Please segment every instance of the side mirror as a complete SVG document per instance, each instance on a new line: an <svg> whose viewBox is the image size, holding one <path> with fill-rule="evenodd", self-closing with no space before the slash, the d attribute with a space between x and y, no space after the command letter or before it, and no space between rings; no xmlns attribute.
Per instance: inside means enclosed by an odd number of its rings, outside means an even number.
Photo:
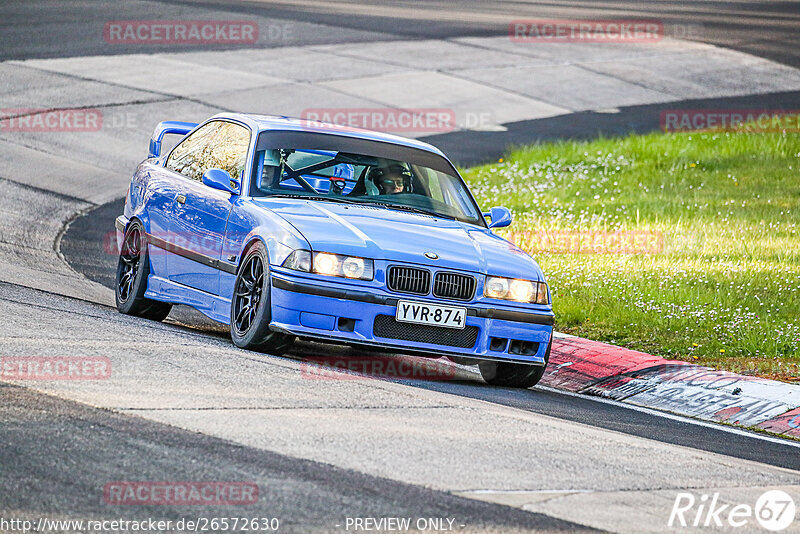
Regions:
<svg viewBox="0 0 800 534"><path fill-rule="evenodd" d="M492 207L490 212L483 213L484 217L488 217L492 220L489 224L489 228L499 228L508 227L512 222L512 215L509 209L505 207Z"/></svg>
<svg viewBox="0 0 800 534"><path fill-rule="evenodd" d="M216 168L211 168L205 172L202 178L202 183L214 189L221 190L235 195L239 195L239 189L240 185L239 181L233 179L227 171Z"/></svg>

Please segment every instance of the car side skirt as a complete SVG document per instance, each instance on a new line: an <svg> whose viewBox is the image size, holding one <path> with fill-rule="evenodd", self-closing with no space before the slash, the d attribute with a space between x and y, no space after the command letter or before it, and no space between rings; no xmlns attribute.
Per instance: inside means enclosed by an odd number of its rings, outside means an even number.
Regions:
<svg viewBox="0 0 800 534"><path fill-rule="evenodd" d="M196 309L211 319L226 324L230 324L230 300L174 282L160 276L150 275L148 279L148 287L144 297L151 299L176 304L184 304Z"/></svg>

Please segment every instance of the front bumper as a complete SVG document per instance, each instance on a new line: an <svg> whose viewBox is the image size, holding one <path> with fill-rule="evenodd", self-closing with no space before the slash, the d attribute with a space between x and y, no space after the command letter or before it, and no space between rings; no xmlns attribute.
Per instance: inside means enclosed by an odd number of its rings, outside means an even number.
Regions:
<svg viewBox="0 0 800 534"><path fill-rule="evenodd" d="M423 297L397 295L369 288L358 288L335 279L317 280L305 279L283 270L273 269L271 277L272 320L270 325L273 330L308 338L342 342L401 352L451 356L544 365L547 348L553 329L553 311L506 307L490 307ZM397 303L399 299L467 307L468 312L465 331L461 331L433 326L427 327L394 322Z"/></svg>

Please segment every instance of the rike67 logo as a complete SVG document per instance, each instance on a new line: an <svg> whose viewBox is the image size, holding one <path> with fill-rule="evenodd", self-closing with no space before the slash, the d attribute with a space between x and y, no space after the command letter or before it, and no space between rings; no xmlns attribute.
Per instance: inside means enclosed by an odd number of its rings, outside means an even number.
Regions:
<svg viewBox="0 0 800 534"><path fill-rule="evenodd" d="M722 502L719 493L697 495L690 493L679 493L676 497L668 522L668 527L687 527L734 528L747 527L748 532L761 528L774 532L782 531L790 526L795 519L796 507L792 496L781 490L769 490L762 494L754 504Z"/></svg>

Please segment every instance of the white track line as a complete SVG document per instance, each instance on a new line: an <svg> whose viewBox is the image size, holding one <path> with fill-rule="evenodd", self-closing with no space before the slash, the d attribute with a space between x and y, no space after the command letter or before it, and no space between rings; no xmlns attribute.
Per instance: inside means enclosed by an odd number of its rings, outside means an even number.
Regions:
<svg viewBox="0 0 800 534"><path fill-rule="evenodd" d="M600 397L571 392L545 386L538 385L534 388L550 392L612 405L672 420L709 428L773 443L784 445L800 449L800 442L786 438L773 437L742 429L716 423L701 420L658 410L637 405Z"/></svg>
<svg viewBox="0 0 800 534"><path fill-rule="evenodd" d="M800 448L800 442L789 438L780 438L722 424L702 420L655 409L596 396L572 392L542 385L538 385L533 388L545 391L616 406L676 421L705 427L774 443ZM473 367L454 364L457 368L473 372L480 377L480 373ZM566 335L558 336L556 332L553 337L561 337Z"/></svg>

